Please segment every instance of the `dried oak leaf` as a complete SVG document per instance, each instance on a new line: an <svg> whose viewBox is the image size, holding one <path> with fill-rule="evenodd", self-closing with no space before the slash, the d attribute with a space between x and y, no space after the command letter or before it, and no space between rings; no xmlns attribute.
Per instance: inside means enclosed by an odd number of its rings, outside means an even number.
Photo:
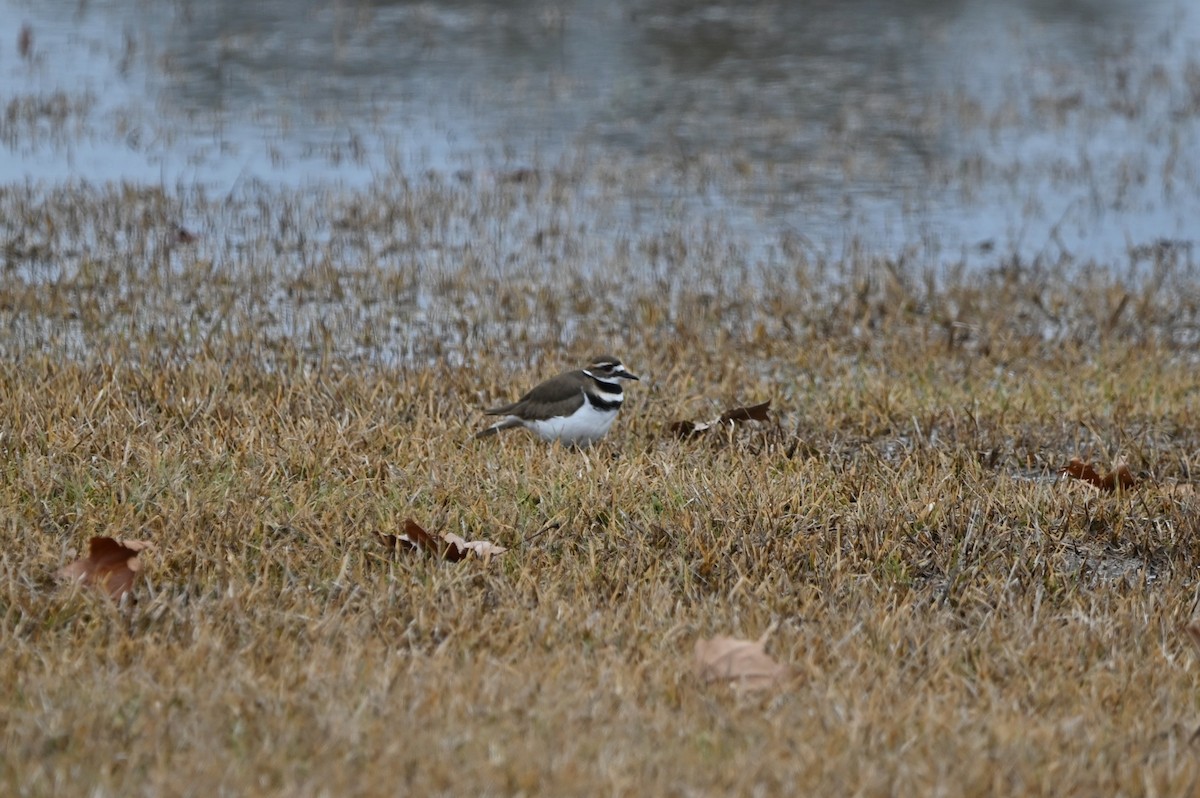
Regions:
<svg viewBox="0 0 1200 798"><path fill-rule="evenodd" d="M468 541L453 533L445 533L440 536L434 536L410 518L404 521L404 532L399 535L387 535L376 533L377 537L384 546L393 550L421 551L451 562L458 562L472 553L480 557L484 557L505 552L507 548L485 541Z"/></svg>
<svg viewBox="0 0 1200 798"><path fill-rule="evenodd" d="M765 652L766 635L755 641L719 636L704 640L697 640L694 651L695 668L698 677L706 683L726 682L739 689L751 691L772 688L781 683L787 674L787 668L777 662Z"/></svg>
<svg viewBox="0 0 1200 798"><path fill-rule="evenodd" d="M748 421L752 420L759 421L765 421L769 419L769 415L770 399L762 403L750 406L733 408L722 414L719 420L725 423Z"/></svg>
<svg viewBox="0 0 1200 798"><path fill-rule="evenodd" d="M726 411L718 418L708 422L695 422L688 420L676 421L669 426L671 431L677 438L687 438L695 436L719 425L723 426L748 421L765 421L769 419L770 400L756 405L732 408Z"/></svg>
<svg viewBox="0 0 1200 798"><path fill-rule="evenodd" d="M1104 491L1111 492L1118 489L1127 490L1137 485L1137 481L1126 464L1121 464L1107 474L1101 475L1091 463L1087 463L1075 456L1067 465L1059 469L1059 473L1088 483Z"/></svg>
<svg viewBox="0 0 1200 798"><path fill-rule="evenodd" d="M414 548L404 537L392 534L386 534L376 531L374 534L380 544L394 554L398 549L402 547L407 550Z"/></svg>
<svg viewBox="0 0 1200 798"><path fill-rule="evenodd" d="M480 557L484 557L505 552L507 548L487 541L467 541L454 533L445 533L442 538L460 553L456 556L446 555L446 559L456 561L465 557L468 553L473 552Z"/></svg>
<svg viewBox="0 0 1200 798"><path fill-rule="evenodd" d="M110 537L91 537L89 544L89 555L60 568L59 577L68 581L78 581L107 591L112 598L118 599L131 590L141 566L139 555L142 551L154 548L150 542L115 539Z"/></svg>

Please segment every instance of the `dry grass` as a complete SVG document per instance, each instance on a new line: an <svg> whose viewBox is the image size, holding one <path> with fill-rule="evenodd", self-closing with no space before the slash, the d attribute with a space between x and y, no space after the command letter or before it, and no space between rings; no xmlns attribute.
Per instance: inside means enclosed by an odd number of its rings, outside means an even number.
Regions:
<svg viewBox="0 0 1200 798"><path fill-rule="evenodd" d="M4 358L0 366L0 617L0 779L9 794L993 794L1186 794L1200 779L1195 750L1197 654L1179 630L1195 613L1200 499L1190 490L1200 449L1196 401L1197 289L1189 252L1166 247L1132 256L1128 268L998 261L990 272L929 274L902 262L814 263L781 249L769 264L740 263L718 244L688 249L678 235L614 245L592 277L543 268L546 237L522 239L504 254L432 246L440 237L510 244L481 232L556 191L558 176L537 187L426 185L392 196L324 200L318 208L186 199L194 216L239 221L249 231L239 244L207 239L195 250L168 242L181 200L156 192L8 193L1 199L13 228L0 295ZM598 340L643 374L609 439L584 454L541 445L520 433L477 443L478 409L591 354ZM769 651L795 673L784 689L751 697L701 684L690 671L693 641L719 633L754 638L775 622ZM153 539L146 580L123 605L55 582L53 573L94 534ZM491 563L391 559L373 533L398 533L405 517L511 548ZM770 397L778 422L684 444L663 435L670 422ZM1053 475L1075 453L1105 465L1124 459L1147 483L1132 494L1104 495ZM592 253L595 231L562 225L559 253ZM345 226L326 238L296 234L338 217ZM653 274L623 285L645 256Z"/></svg>

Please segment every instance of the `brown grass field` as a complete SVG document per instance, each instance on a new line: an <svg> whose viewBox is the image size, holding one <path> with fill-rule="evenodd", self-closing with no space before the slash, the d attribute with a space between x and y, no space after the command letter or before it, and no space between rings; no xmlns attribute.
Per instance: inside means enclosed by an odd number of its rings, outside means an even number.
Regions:
<svg viewBox="0 0 1200 798"><path fill-rule="evenodd" d="M669 234L594 253L599 231L562 226L514 247L488 232L558 190L551 176L490 189L428 184L389 196L328 198L301 208L282 197L240 204L189 198L189 216L239 222L249 243L237 248L200 227L199 244L174 245L168 222L181 216L178 198L137 189L5 192L0 207L28 233L9 240L0 294L0 785L6 795L1186 795L1200 786L1200 655L1184 630L1197 613L1200 288L1190 249L1161 245L1120 264L1028 263L998 254L990 268L935 272L904 258L824 263L781 246L764 267L733 249ZM521 431L475 442L481 410L601 350L616 352L640 375L610 436L585 453L544 446ZM720 634L754 639L771 629L766 650L789 670L780 684L756 692L700 681L692 665L694 642ZM55 577L97 535L152 541L139 580L123 601ZM501 556L450 563L380 545L411 517L428 529L508 546ZM669 423L770 399L773 419L675 441ZM1106 469L1125 462L1140 481L1131 491L1104 492L1056 473L1075 455ZM576 257L602 263L592 276L544 266Z"/></svg>

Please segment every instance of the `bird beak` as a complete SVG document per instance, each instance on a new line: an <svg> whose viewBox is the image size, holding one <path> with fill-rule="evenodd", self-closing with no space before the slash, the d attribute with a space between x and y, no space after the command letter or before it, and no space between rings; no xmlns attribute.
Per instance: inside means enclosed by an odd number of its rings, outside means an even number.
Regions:
<svg viewBox="0 0 1200 798"><path fill-rule="evenodd" d="M637 381L640 381L638 376L630 372L622 367L622 369L618 376Z"/></svg>

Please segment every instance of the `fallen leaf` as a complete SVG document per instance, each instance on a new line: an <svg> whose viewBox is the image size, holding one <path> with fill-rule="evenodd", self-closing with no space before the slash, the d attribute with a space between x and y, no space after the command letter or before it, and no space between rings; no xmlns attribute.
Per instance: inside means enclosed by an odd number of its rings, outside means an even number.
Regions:
<svg viewBox="0 0 1200 798"><path fill-rule="evenodd" d="M453 533L445 533L440 536L434 536L410 518L404 521L404 532L399 535L376 533L377 539L386 547L393 550L398 550L402 547L408 551L421 551L451 562L458 562L472 553L480 557L484 557L505 552L507 548L485 541L468 541Z"/></svg>
<svg viewBox="0 0 1200 798"><path fill-rule="evenodd" d="M748 421L752 420L761 421L765 421L769 419L769 415L770 399L765 402L751 406L733 408L723 413L719 420L726 423Z"/></svg>
<svg viewBox="0 0 1200 798"><path fill-rule="evenodd" d="M1075 456L1067 465L1059 469L1059 474L1083 481L1105 491L1111 492L1118 489L1127 490L1137 485L1137 481L1126 464L1121 464L1107 474L1101 475L1091 463L1086 463Z"/></svg>
<svg viewBox="0 0 1200 798"><path fill-rule="evenodd" d="M689 420L681 420L671 423L670 428L672 434L679 438L687 438L708 428L708 424L700 425Z"/></svg>
<svg viewBox="0 0 1200 798"><path fill-rule="evenodd" d="M376 532L376 536L384 546L393 550L403 548L408 551L423 550L440 556L441 548L434 537L413 520L409 518L404 521L404 532L399 535L387 534Z"/></svg>
<svg viewBox="0 0 1200 798"><path fill-rule="evenodd" d="M484 557L505 552L507 548L485 541L467 541L454 533L447 533L443 535L445 541L458 550L459 555L453 558L447 549L446 559L456 561L466 556L469 552L473 552L480 557Z"/></svg>
<svg viewBox="0 0 1200 798"><path fill-rule="evenodd" d="M409 542L401 536L390 534L386 534L376 531L375 536L381 545L390 550L394 551L402 545L407 549L413 548Z"/></svg>
<svg viewBox="0 0 1200 798"><path fill-rule="evenodd" d="M59 572L60 578L69 581L78 581L107 591L112 598L118 599L131 590L141 566L139 555L141 551L154 548L150 542L115 539L110 537L91 537L89 544L89 555L65 566Z"/></svg>
<svg viewBox="0 0 1200 798"><path fill-rule="evenodd" d="M706 683L727 682L739 689L752 691L771 688L778 685L786 675L788 669L778 663L764 651L767 634L755 641L719 636L705 640L697 640L695 647L695 665L697 676Z"/></svg>
<svg viewBox="0 0 1200 798"><path fill-rule="evenodd" d="M670 429L677 438L687 438L695 436L719 425L724 426L749 421L765 421L769 419L769 412L770 400L756 405L732 408L724 412L718 418L708 422L695 422L688 420L677 421L671 424Z"/></svg>
<svg viewBox="0 0 1200 798"><path fill-rule="evenodd" d="M434 537L412 519L410 518L404 521L404 532L399 538L408 543L415 549L423 549L436 555L439 551L439 547Z"/></svg>
<svg viewBox="0 0 1200 798"><path fill-rule="evenodd" d="M1103 480L1092 464L1083 462L1080 458L1074 457L1067 465L1059 469L1059 475L1065 475L1080 480L1088 482L1098 487L1102 486Z"/></svg>
<svg viewBox="0 0 1200 798"><path fill-rule="evenodd" d="M1136 486L1138 482L1126 464L1120 464L1116 469L1108 474L1105 478L1107 488L1111 481L1112 486L1107 489L1114 489L1118 483L1122 490L1128 489Z"/></svg>

